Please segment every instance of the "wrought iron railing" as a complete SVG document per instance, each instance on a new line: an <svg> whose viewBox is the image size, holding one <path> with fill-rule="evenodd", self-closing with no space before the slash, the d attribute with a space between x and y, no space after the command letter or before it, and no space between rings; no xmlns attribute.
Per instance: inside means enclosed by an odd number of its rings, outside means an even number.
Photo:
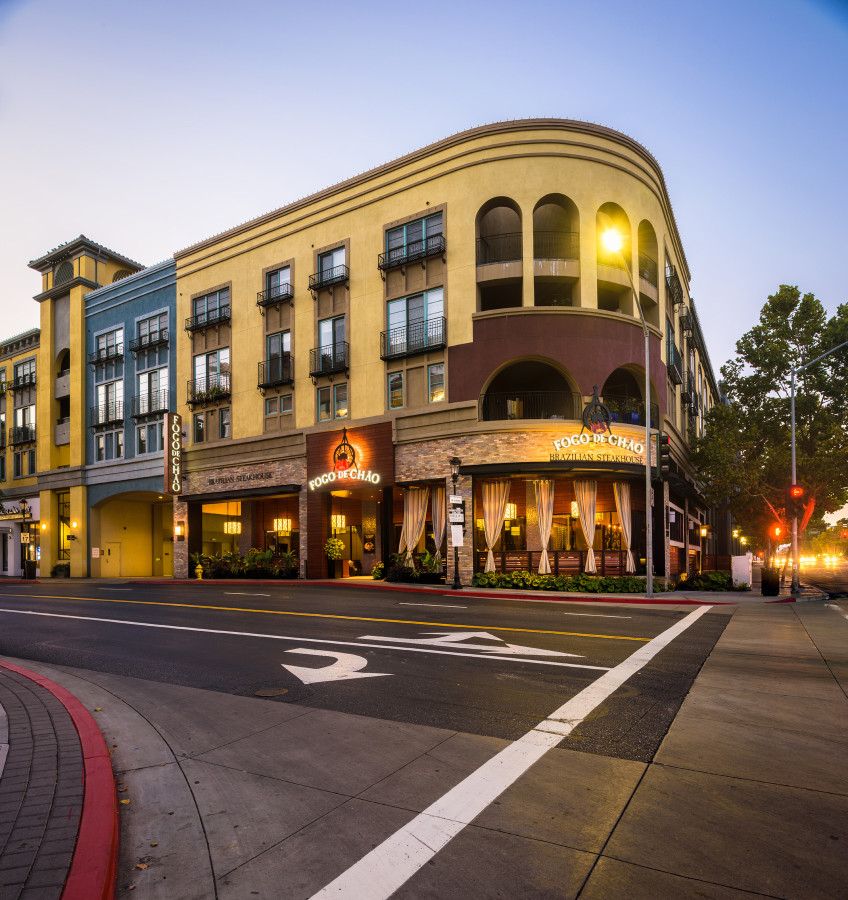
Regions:
<svg viewBox="0 0 848 900"><path fill-rule="evenodd" d="M438 317L381 332L381 359L386 360L404 357L446 346L446 321L444 317Z"/></svg>
<svg viewBox="0 0 848 900"><path fill-rule="evenodd" d="M510 392L489 392L480 396L478 415L480 421L500 421L516 419L530 419L537 420L546 419L569 420L579 419L582 414L582 403L580 394L564 391L514 391Z"/></svg>
<svg viewBox="0 0 848 900"><path fill-rule="evenodd" d="M90 408L90 424L92 428L123 422L124 416L122 401L113 401Z"/></svg>
<svg viewBox="0 0 848 900"><path fill-rule="evenodd" d="M671 265L666 265L666 283L669 296L675 307L684 302L681 282L675 266Z"/></svg>
<svg viewBox="0 0 848 900"><path fill-rule="evenodd" d="M686 373L685 379L681 391L681 399L684 404L691 403L692 397L696 395L696 382L694 374L691 371Z"/></svg>
<svg viewBox="0 0 848 900"><path fill-rule="evenodd" d="M679 385L683 383L683 361L680 352L671 339L667 340L667 367L670 380L674 383Z"/></svg>
<svg viewBox="0 0 848 900"><path fill-rule="evenodd" d="M16 445L30 443L36 441L36 427L33 423L32 425L27 425L12 427L8 429L8 441L10 445Z"/></svg>
<svg viewBox="0 0 848 900"><path fill-rule="evenodd" d="M293 296L293 290L291 284L287 283L282 283L266 290L257 293L257 306L264 307L270 306L278 303L291 300Z"/></svg>
<svg viewBox="0 0 848 900"><path fill-rule="evenodd" d="M185 330L188 332L198 331L211 326L229 322L231 318L231 309L228 305L190 317L185 320Z"/></svg>
<svg viewBox="0 0 848 900"><path fill-rule="evenodd" d="M211 403L227 399L231 396L231 390L230 373L222 373L193 380L187 382L187 403L190 405Z"/></svg>
<svg viewBox="0 0 848 900"><path fill-rule="evenodd" d="M138 418L150 415L160 414L168 411L169 407L169 392L166 388L141 394L132 398L132 407L131 417Z"/></svg>
<svg viewBox="0 0 848 900"><path fill-rule="evenodd" d="M36 374L33 372L16 376L12 381L11 384L7 384L7 388L9 387L13 390L17 390L36 385Z"/></svg>
<svg viewBox="0 0 848 900"><path fill-rule="evenodd" d="M446 253L446 241L444 235L438 234L416 241L410 242L402 246L391 249L384 253L378 255L378 268L386 270L404 265L414 261Z"/></svg>
<svg viewBox="0 0 848 900"><path fill-rule="evenodd" d="M684 307L680 314L680 325L684 333L692 333L693 329L693 321L690 312Z"/></svg>
<svg viewBox="0 0 848 900"><path fill-rule="evenodd" d="M640 253L638 257L639 273L640 278L644 280L654 287L658 287L658 262L645 253Z"/></svg>
<svg viewBox="0 0 848 900"><path fill-rule="evenodd" d="M508 233L478 238L476 242L476 261L477 265L515 261L521 260L523 256L522 251L522 233Z"/></svg>
<svg viewBox="0 0 848 900"><path fill-rule="evenodd" d="M89 364L105 363L122 358L124 354L124 347L123 342L97 349L88 355L88 360Z"/></svg>
<svg viewBox="0 0 848 900"><path fill-rule="evenodd" d="M272 387L276 385L292 383L293 379L293 358L290 354L273 358L258 363L258 388Z"/></svg>
<svg viewBox="0 0 848 900"><path fill-rule="evenodd" d="M349 345L346 341L332 344L310 350L310 376L328 375L348 370L349 364Z"/></svg>
<svg viewBox="0 0 848 900"><path fill-rule="evenodd" d="M167 329L162 329L132 339L129 343L129 349L133 353L168 345L169 341L169 333Z"/></svg>
<svg viewBox="0 0 848 900"><path fill-rule="evenodd" d="M556 259L579 260L579 234L567 232L548 232L534 231L534 258L541 260L552 260Z"/></svg>
<svg viewBox="0 0 848 900"><path fill-rule="evenodd" d="M639 398L631 398L604 394L603 402L609 410L612 423L645 427L645 405L643 400ZM659 428L659 408L657 404L650 403L651 427Z"/></svg>
<svg viewBox="0 0 848 900"><path fill-rule="evenodd" d="M313 291L325 288L348 281L349 277L349 268L345 265L341 265L319 271L319 272L309 276L309 289Z"/></svg>

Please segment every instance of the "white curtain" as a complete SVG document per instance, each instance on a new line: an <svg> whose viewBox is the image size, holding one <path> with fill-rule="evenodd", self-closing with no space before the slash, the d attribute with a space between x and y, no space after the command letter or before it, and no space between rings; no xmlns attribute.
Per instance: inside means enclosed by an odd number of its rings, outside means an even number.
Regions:
<svg viewBox="0 0 848 900"><path fill-rule="evenodd" d="M554 482L549 479L534 481L535 495L542 548L538 574L547 574L551 572L547 548L551 533L552 525L554 498Z"/></svg>
<svg viewBox="0 0 848 900"><path fill-rule="evenodd" d="M441 554L440 549L445 536L446 524L446 490L444 486L438 486L433 489L431 505L432 520L436 552L435 556L437 560L441 561Z"/></svg>
<svg viewBox="0 0 848 900"><path fill-rule="evenodd" d="M631 549L631 499L630 482L614 482L614 491L616 506L621 528L622 543L627 552L625 569L625 573L635 573L635 567L634 559Z"/></svg>
<svg viewBox="0 0 848 900"><path fill-rule="evenodd" d="M593 547L595 532L595 520L597 485L597 481L574 481L574 488L578 509L579 519L585 540L588 546L587 559L585 569L587 573L593 574L597 572Z"/></svg>
<svg viewBox="0 0 848 900"><path fill-rule="evenodd" d="M404 519L400 538L399 553L406 551L406 561L408 565L412 565L412 553L419 543L425 525L427 503L429 498L429 487L404 489Z"/></svg>
<svg viewBox="0 0 848 900"><path fill-rule="evenodd" d="M505 480L500 482L483 482L482 489L484 524L484 530L488 554L485 569L487 573L495 570L494 558L492 550L501 532L504 522L504 514L510 491L510 482Z"/></svg>

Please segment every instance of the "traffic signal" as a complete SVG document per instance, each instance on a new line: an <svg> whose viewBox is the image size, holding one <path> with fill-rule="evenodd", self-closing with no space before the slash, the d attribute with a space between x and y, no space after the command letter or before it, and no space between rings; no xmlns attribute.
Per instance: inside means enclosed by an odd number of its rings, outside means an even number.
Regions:
<svg viewBox="0 0 848 900"><path fill-rule="evenodd" d="M848 529L843 529L841 532L841 537L844 539L848 539Z"/></svg>
<svg viewBox="0 0 848 900"><path fill-rule="evenodd" d="M783 536L784 532L783 526L778 524L778 525L773 526L772 531L772 535L777 541Z"/></svg>
<svg viewBox="0 0 848 900"><path fill-rule="evenodd" d="M804 512L804 503L806 496L806 490L802 485L796 484L792 484L786 488L786 500L785 505L787 518L795 518L799 519L803 518Z"/></svg>
<svg viewBox="0 0 848 900"><path fill-rule="evenodd" d="M670 474L671 468L671 451L669 434L661 433L658 436L660 473L662 477L666 477Z"/></svg>

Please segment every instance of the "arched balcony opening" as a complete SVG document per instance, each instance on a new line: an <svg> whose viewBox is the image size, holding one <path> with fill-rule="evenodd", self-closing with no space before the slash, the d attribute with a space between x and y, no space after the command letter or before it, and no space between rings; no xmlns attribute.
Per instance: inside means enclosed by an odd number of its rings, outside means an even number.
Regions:
<svg viewBox="0 0 848 900"><path fill-rule="evenodd" d="M70 378L71 360L70 349L64 348L58 354L56 360L57 374L54 383L54 399L55 405L54 409L55 415L54 442L58 447L70 443Z"/></svg>
<svg viewBox="0 0 848 900"><path fill-rule="evenodd" d="M579 418L582 412L582 399L568 376L552 364L539 360L519 360L511 363L496 373L479 399L479 421L499 421L519 419L542 420L566 420Z"/></svg>
<svg viewBox="0 0 848 900"><path fill-rule="evenodd" d="M599 309L635 315L631 285L620 253L608 251L603 242L603 234L610 229L616 230L622 239L622 251L632 273L632 232L629 219L623 209L615 203L605 203L599 208L596 218L597 248L597 296Z"/></svg>
<svg viewBox="0 0 848 900"><path fill-rule="evenodd" d="M522 303L522 222L520 207L512 200L505 197L497 197L487 202L478 212L476 226L476 252L478 295L478 311L486 311L494 309L520 307Z"/></svg>
<svg viewBox="0 0 848 900"><path fill-rule="evenodd" d="M643 312L648 323L656 327L660 327L660 321L658 301L658 287L659 283L658 260L659 256L656 232L650 222L643 220L638 225L638 280L634 279L638 286Z"/></svg>
<svg viewBox="0 0 848 900"><path fill-rule="evenodd" d="M534 306L567 306L580 305L576 292L579 276L579 217L577 207L571 199L561 194L552 194L544 197L536 204L533 214L534 262Z"/></svg>
<svg viewBox="0 0 848 900"><path fill-rule="evenodd" d="M601 398L610 411L612 422L625 425L645 426L644 379L644 371L622 367L613 371L604 383ZM659 410L657 402L651 402L650 411L652 427L659 427Z"/></svg>

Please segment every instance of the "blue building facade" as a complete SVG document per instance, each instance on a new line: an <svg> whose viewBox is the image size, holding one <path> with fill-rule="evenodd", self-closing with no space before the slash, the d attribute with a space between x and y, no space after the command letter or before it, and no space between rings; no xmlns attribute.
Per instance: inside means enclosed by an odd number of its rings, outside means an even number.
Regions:
<svg viewBox="0 0 848 900"><path fill-rule="evenodd" d="M176 342L174 338L176 299L175 262L168 260L92 292L85 296L86 350L88 369L86 380L86 451L85 480L88 503L89 574L93 577L113 577L173 574L173 522L171 498L164 492L164 416L175 407Z"/></svg>

